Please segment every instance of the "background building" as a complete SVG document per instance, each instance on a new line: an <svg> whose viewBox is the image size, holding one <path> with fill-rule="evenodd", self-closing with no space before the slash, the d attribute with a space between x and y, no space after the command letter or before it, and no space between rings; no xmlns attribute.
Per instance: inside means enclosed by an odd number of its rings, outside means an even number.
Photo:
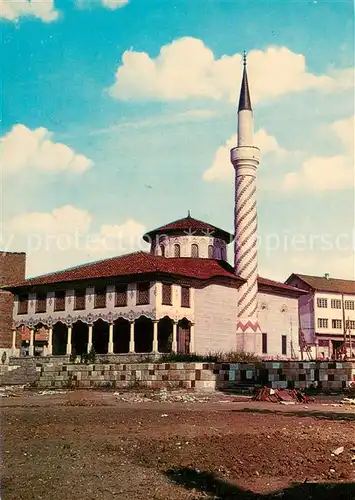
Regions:
<svg viewBox="0 0 355 500"><path fill-rule="evenodd" d="M299 299L300 325L305 344L310 347L313 357L322 357L329 358L342 356L346 353L348 357L355 357L355 281L331 278L327 274L323 277L319 277L300 274L293 274L286 280L287 284L307 290L307 294L301 295Z"/></svg>
<svg viewBox="0 0 355 500"><path fill-rule="evenodd" d="M0 256L0 351L2 356L5 352L7 357L12 353L12 333L14 299L13 295L10 291L3 288L4 286L21 281L25 280L26 257L26 253L17 253L0 251ZM19 347L21 340L20 332L15 339L15 344Z"/></svg>

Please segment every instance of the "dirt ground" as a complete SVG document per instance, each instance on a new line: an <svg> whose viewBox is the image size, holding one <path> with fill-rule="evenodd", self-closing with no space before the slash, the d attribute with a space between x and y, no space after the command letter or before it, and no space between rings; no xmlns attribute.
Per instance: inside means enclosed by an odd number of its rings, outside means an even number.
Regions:
<svg viewBox="0 0 355 500"><path fill-rule="evenodd" d="M183 402L163 402L121 397L111 392L83 391L40 395L24 391L13 397L1 397L2 463L2 500L82 500L106 499L135 500L184 500L217 499L260 500L278 499L287 500L355 500L355 407L335 406L319 401L314 404L287 406L269 403L259 403L218 393L205 399ZM345 448L338 456L331 452L340 447Z"/></svg>

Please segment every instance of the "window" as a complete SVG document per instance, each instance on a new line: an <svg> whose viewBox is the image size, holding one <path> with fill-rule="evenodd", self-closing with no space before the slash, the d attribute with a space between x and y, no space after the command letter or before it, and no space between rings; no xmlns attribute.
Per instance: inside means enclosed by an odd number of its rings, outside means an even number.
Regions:
<svg viewBox="0 0 355 500"><path fill-rule="evenodd" d="M332 328L335 329L341 329L342 327L342 320L336 319L332 319Z"/></svg>
<svg viewBox="0 0 355 500"><path fill-rule="evenodd" d="M94 308L105 308L106 306L106 286L96 286L95 289L95 295L94 304Z"/></svg>
<svg viewBox="0 0 355 500"><path fill-rule="evenodd" d="M213 245L209 245L208 248L208 258L212 259L213 257Z"/></svg>
<svg viewBox="0 0 355 500"><path fill-rule="evenodd" d="M123 307L127 306L127 285L116 285L115 292L116 292L115 301L115 306L118 307Z"/></svg>
<svg viewBox="0 0 355 500"><path fill-rule="evenodd" d="M137 305L142 305L149 304L149 299L150 283L148 282L146 283L138 283L137 288Z"/></svg>
<svg viewBox="0 0 355 500"><path fill-rule="evenodd" d="M190 307L190 288L186 286L181 286L181 307Z"/></svg>
<svg viewBox="0 0 355 500"><path fill-rule="evenodd" d="M345 300L344 302L344 306L346 310L354 310L355 308L355 301L353 300Z"/></svg>
<svg viewBox="0 0 355 500"><path fill-rule="evenodd" d="M191 247L191 257L194 258L198 258L199 256L199 248L197 244L192 244Z"/></svg>
<svg viewBox="0 0 355 500"><path fill-rule="evenodd" d="M226 251L225 247L221 247L221 258L222 260L226 260Z"/></svg>
<svg viewBox="0 0 355 500"><path fill-rule="evenodd" d="M355 328L355 320L348 320L347 323L347 329L349 329L354 330Z"/></svg>
<svg viewBox="0 0 355 500"><path fill-rule="evenodd" d="M174 257L176 258L180 258L180 246L179 244L175 244L174 247Z"/></svg>
<svg viewBox="0 0 355 500"><path fill-rule="evenodd" d="M318 321L317 322L318 328L328 328L328 319L324 318L318 318Z"/></svg>
<svg viewBox="0 0 355 500"><path fill-rule="evenodd" d="M160 250L161 256L165 257L165 247L164 245L160 245Z"/></svg>
<svg viewBox="0 0 355 500"><path fill-rule="evenodd" d="M325 298L317 298L317 307L322 308L327 308L327 299Z"/></svg>
<svg viewBox="0 0 355 500"><path fill-rule="evenodd" d="M46 312L46 307L47 293L45 292L38 292L36 295L36 303L35 312L38 313L42 313Z"/></svg>
<svg viewBox="0 0 355 500"><path fill-rule="evenodd" d="M341 300L337 299L331 299L331 308L340 309L341 309Z"/></svg>
<svg viewBox="0 0 355 500"><path fill-rule="evenodd" d="M172 285L170 284L163 283L162 286L162 304L165 305L172 305Z"/></svg>
<svg viewBox="0 0 355 500"><path fill-rule="evenodd" d="M55 292L54 307L54 311L64 311L65 309L65 302L66 292L64 291L57 291Z"/></svg>
<svg viewBox="0 0 355 500"><path fill-rule="evenodd" d="M79 289L74 291L75 296L74 301L74 310L83 310L85 309L86 289Z"/></svg>
<svg viewBox="0 0 355 500"><path fill-rule="evenodd" d="M287 355L287 337L286 335L282 335L282 355Z"/></svg>
<svg viewBox="0 0 355 500"><path fill-rule="evenodd" d="M267 333L262 333L262 352L263 354L267 354Z"/></svg>
<svg viewBox="0 0 355 500"><path fill-rule="evenodd" d="M27 314L28 312L28 294L22 294L18 296L18 314Z"/></svg>

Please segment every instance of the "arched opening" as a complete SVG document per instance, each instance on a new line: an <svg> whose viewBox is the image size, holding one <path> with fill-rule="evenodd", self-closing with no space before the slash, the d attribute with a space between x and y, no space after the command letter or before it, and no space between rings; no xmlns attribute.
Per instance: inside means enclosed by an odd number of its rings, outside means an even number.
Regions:
<svg viewBox="0 0 355 500"><path fill-rule="evenodd" d="M173 320L166 316L159 321L158 326L158 351L162 353L169 353L172 351L173 329Z"/></svg>
<svg viewBox="0 0 355 500"><path fill-rule="evenodd" d="M165 257L165 247L162 243L160 246L160 252L161 256Z"/></svg>
<svg viewBox="0 0 355 500"><path fill-rule="evenodd" d="M46 326L42 323L38 323L34 328L34 356L43 356L46 348L48 345L49 331L47 326Z"/></svg>
<svg viewBox="0 0 355 500"><path fill-rule="evenodd" d="M130 329L130 325L129 321L122 318L118 318L114 323L113 333L114 353L128 353L129 351Z"/></svg>
<svg viewBox="0 0 355 500"><path fill-rule="evenodd" d="M177 352L180 354L189 354L190 352L190 323L186 318L182 318L184 319L179 320L177 327Z"/></svg>
<svg viewBox="0 0 355 500"><path fill-rule="evenodd" d="M199 248L197 244L192 244L191 247L191 257L194 258L198 258L199 256Z"/></svg>
<svg viewBox="0 0 355 500"><path fill-rule="evenodd" d="M221 254L221 260L226 260L226 249L223 245L220 250Z"/></svg>
<svg viewBox="0 0 355 500"><path fill-rule="evenodd" d="M52 355L66 355L66 349L68 329L66 325L62 322L58 322L53 325L52 336Z"/></svg>
<svg viewBox="0 0 355 500"><path fill-rule="evenodd" d="M97 354L107 354L108 350L109 332L109 324L101 319L98 319L93 325L93 336L92 340L94 349Z"/></svg>
<svg viewBox="0 0 355 500"><path fill-rule="evenodd" d="M140 353L147 353L152 351L153 347L153 324L152 320L146 317L142 316L136 320L134 326L135 351L135 352Z"/></svg>
<svg viewBox="0 0 355 500"><path fill-rule="evenodd" d="M176 258L180 258L181 252L180 244L174 244L174 257Z"/></svg>
<svg viewBox="0 0 355 500"><path fill-rule="evenodd" d="M213 245L208 245L208 257L209 259L213 259Z"/></svg>
<svg viewBox="0 0 355 500"><path fill-rule="evenodd" d="M72 354L81 355L87 352L88 338L88 325L79 320L74 323L72 329Z"/></svg>

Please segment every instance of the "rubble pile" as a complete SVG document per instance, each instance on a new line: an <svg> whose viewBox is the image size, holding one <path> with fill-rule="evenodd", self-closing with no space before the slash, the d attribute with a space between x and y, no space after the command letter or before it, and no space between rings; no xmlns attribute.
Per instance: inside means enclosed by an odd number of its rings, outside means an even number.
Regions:
<svg viewBox="0 0 355 500"><path fill-rule="evenodd" d="M199 395L198 393L189 393L185 391L170 391L164 388L162 390L142 393L132 392L115 392L114 396L121 401L132 403L153 402L166 402L171 403L180 402L185 403L208 402L211 398L203 394Z"/></svg>
<svg viewBox="0 0 355 500"><path fill-rule="evenodd" d="M257 390L256 394L252 398L253 401L262 401L275 403L288 404L299 404L303 403L306 404L314 402L314 398L308 396L298 390L293 389L274 389L266 387Z"/></svg>
<svg viewBox="0 0 355 500"><path fill-rule="evenodd" d="M351 398L347 397L345 398L344 398L339 402L342 404L349 405L353 405L355 408L355 398Z"/></svg>

